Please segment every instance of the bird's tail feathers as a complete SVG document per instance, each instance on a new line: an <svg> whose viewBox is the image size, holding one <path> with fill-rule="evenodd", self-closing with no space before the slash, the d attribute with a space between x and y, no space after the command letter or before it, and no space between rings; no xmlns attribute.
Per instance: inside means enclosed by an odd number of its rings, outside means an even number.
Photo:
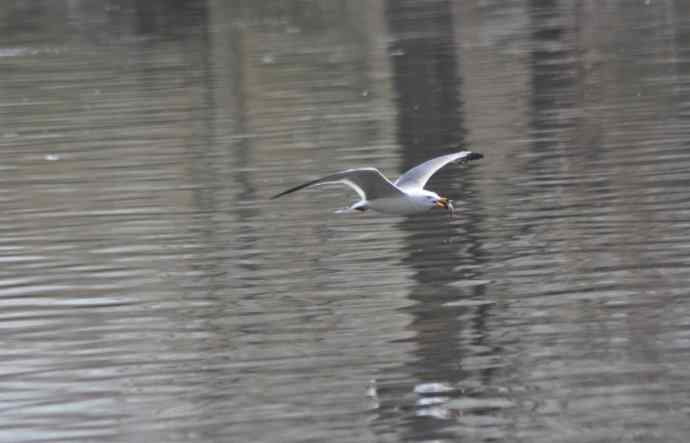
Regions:
<svg viewBox="0 0 690 443"><path fill-rule="evenodd" d="M348 213L359 212L363 212L367 210L368 208L368 203L363 200L358 202L347 208L343 208L335 211L335 213L339 214Z"/></svg>

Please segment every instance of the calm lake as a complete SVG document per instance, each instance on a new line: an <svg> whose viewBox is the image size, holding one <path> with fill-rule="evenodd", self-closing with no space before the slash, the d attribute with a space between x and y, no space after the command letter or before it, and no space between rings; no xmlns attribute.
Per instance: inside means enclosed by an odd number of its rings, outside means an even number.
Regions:
<svg viewBox="0 0 690 443"><path fill-rule="evenodd" d="M0 442L574 442L688 442L690 438L690 2L677 0L470 1L204 0L6 0L0 4ZM343 186L313 188L272 201L268 197L292 186L348 167L375 166L391 177L424 160L464 148L485 154L480 161L444 168L427 187L456 201L456 218L441 209L415 217L333 213L357 198Z"/></svg>

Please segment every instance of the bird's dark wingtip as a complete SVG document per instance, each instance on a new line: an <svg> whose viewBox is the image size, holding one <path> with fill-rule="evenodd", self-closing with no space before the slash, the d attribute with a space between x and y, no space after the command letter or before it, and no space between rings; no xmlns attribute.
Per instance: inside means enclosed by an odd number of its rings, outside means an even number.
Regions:
<svg viewBox="0 0 690 443"><path fill-rule="evenodd" d="M275 194L268 199L273 200L295 191L293 189L290 189L277 194Z"/></svg>
<svg viewBox="0 0 690 443"><path fill-rule="evenodd" d="M270 198L271 200L276 199L280 197L302 189L311 185L316 184L323 180L323 178L313 180L309 182L293 187L273 196Z"/></svg>
<svg viewBox="0 0 690 443"><path fill-rule="evenodd" d="M462 156L462 157L455 161L455 163L459 164L463 164L468 162L471 161L480 159L484 157L484 155L479 153L470 151L466 151L466 155Z"/></svg>

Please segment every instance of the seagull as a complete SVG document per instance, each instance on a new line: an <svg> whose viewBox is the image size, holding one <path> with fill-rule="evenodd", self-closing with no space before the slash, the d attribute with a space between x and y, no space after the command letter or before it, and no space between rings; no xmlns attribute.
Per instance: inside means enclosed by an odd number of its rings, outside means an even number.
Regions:
<svg viewBox="0 0 690 443"><path fill-rule="evenodd" d="M332 183L342 183L353 189L361 199L348 208L337 211L338 213L371 210L385 214L400 215L410 215L425 212L435 207L445 208L453 214L454 208L450 200L424 188L429 179L440 169L450 163L460 164L469 161L483 158L482 154L469 151L463 151L431 159L414 167L401 175L395 182L391 182L377 168L369 167L344 170L288 189L272 197L274 199L310 186Z"/></svg>

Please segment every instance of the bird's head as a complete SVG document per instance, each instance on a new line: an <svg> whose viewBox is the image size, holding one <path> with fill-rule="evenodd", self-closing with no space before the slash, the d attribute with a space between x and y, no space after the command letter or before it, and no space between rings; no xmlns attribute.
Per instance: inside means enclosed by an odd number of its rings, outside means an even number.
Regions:
<svg viewBox="0 0 690 443"><path fill-rule="evenodd" d="M427 194L425 196L431 207L435 207L444 208L450 211L450 214L453 216L454 208L450 199L446 197L442 197L435 193L429 191L425 191Z"/></svg>

